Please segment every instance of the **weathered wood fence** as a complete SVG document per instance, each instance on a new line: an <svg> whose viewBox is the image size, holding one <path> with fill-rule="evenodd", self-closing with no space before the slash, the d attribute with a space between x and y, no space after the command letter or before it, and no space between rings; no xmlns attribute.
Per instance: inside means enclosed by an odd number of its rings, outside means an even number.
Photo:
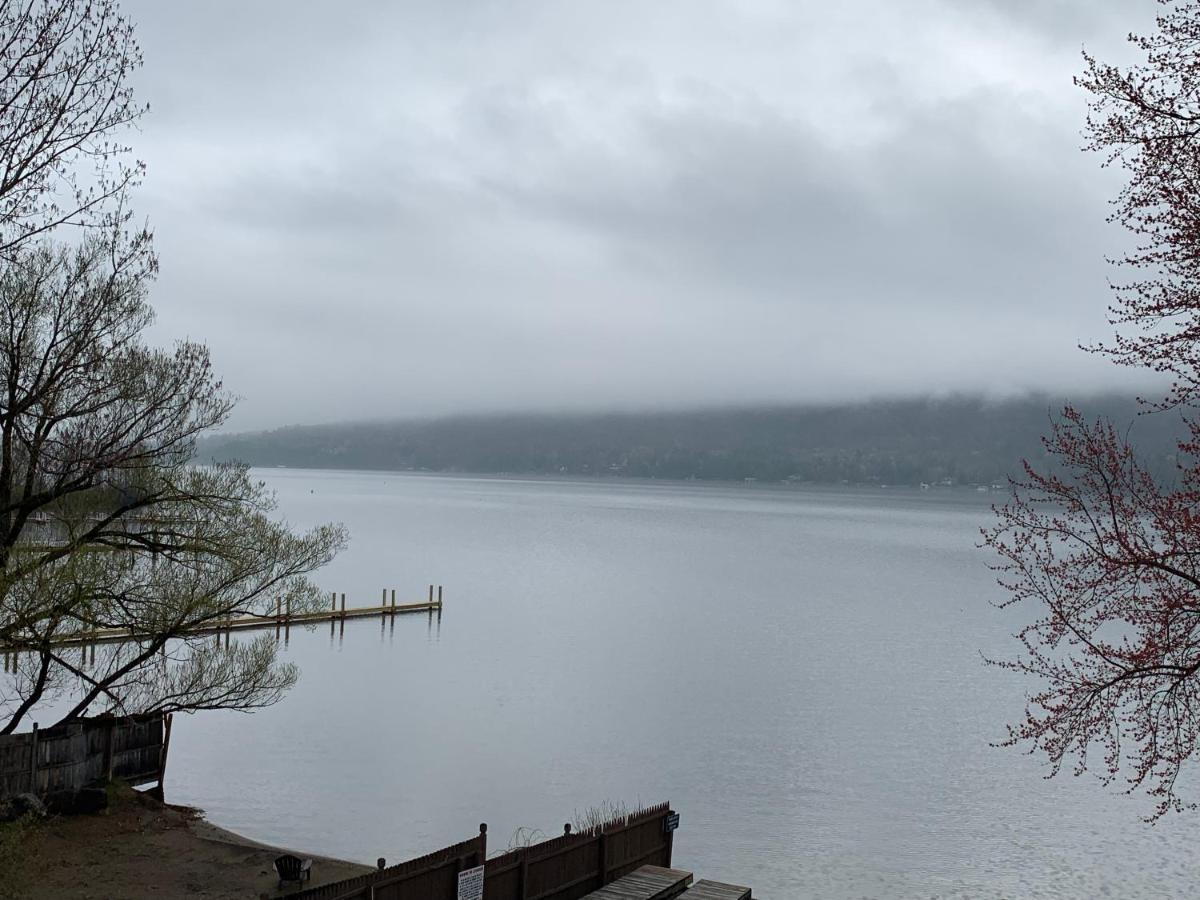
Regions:
<svg viewBox="0 0 1200 900"><path fill-rule="evenodd" d="M486 860L486 825L481 825L479 836L420 858L353 879L308 890L294 896L309 900L456 900L459 872L484 864L484 900L575 900L644 865L671 866L674 833L668 829L669 804L664 803L580 832L572 832L568 826L563 835L550 840L516 849Z"/></svg>
<svg viewBox="0 0 1200 900"><path fill-rule="evenodd" d="M140 716L80 718L46 729L0 736L0 801L20 793L32 793L44 799L71 795L88 786L116 777L136 786L156 781L161 787L169 743L171 716L160 713Z"/></svg>
<svg viewBox="0 0 1200 900"><path fill-rule="evenodd" d="M566 830L562 836L540 843L516 849L487 861L485 875L485 900L575 900L644 865L671 867L674 832L667 829L667 818L671 813L668 803L664 803L577 833Z"/></svg>
<svg viewBox="0 0 1200 900"><path fill-rule="evenodd" d="M308 900L442 900L456 900L458 876L460 872L483 864L486 857L486 825L481 825L478 836L419 858L348 880L310 889L291 896Z"/></svg>

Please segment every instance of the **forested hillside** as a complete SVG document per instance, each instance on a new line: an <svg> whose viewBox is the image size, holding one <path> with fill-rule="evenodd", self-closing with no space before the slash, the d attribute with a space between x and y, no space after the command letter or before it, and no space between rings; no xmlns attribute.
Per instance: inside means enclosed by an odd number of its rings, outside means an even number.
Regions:
<svg viewBox="0 0 1200 900"><path fill-rule="evenodd" d="M608 414L459 416L433 420L301 426L209 438L198 450L201 460L235 459L262 466L494 473L598 475L684 479L918 484L948 481L958 484L998 482L1017 469L1021 458L1042 459L1040 439L1064 400L1040 396L996 402L974 397L872 402L837 406ZM1088 414L1106 416L1123 429L1128 428L1144 457L1158 474L1170 477L1180 427L1178 414L1141 415L1133 398L1105 396L1076 403Z"/></svg>

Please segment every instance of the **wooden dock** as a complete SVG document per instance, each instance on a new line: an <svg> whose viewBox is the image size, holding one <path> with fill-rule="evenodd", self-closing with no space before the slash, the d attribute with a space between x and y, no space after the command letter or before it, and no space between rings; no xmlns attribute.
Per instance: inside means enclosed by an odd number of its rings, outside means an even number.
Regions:
<svg viewBox="0 0 1200 900"><path fill-rule="evenodd" d="M272 615L247 615L221 620L213 620L184 631L181 636L214 634L218 636L236 631L273 628L286 629L327 622L334 624L352 619L371 618L389 618L398 615L424 612L440 616L443 606L443 591L441 585L429 585L428 600L411 603L397 603L395 589L391 590L389 603L388 590L384 588L380 606L347 607L345 593L332 592L330 609L305 613L295 613L283 608L282 601L276 600L276 613ZM85 647L108 643L125 643L145 636L126 629L103 628L63 633L52 637L49 643L63 647ZM7 654L20 652L26 648L0 644L0 651L5 654L5 671L9 671Z"/></svg>
<svg viewBox="0 0 1200 900"><path fill-rule="evenodd" d="M751 889L747 887L715 882L706 880L697 882L680 896L678 900L751 900Z"/></svg>
<svg viewBox="0 0 1200 900"><path fill-rule="evenodd" d="M681 897L688 886L692 883L693 874L686 871L647 865L610 883L604 887L585 895L584 900L668 900Z"/></svg>

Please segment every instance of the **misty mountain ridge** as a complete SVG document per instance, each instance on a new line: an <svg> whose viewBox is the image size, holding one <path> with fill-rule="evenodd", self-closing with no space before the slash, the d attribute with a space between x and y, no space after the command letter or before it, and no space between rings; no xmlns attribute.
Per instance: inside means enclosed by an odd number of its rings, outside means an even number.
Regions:
<svg viewBox="0 0 1200 900"><path fill-rule="evenodd" d="M1021 460L1047 461L1041 439L1066 400L1041 395L1002 400L973 396L872 401L836 405L625 413L465 415L433 419L292 426L266 431L208 436L199 443L197 457L203 461L237 460L256 466L501 474L596 476L703 480L912 485L927 484L998 484L1019 471ZM1178 413L1149 413L1131 396L1099 395L1074 402L1088 418L1104 416L1128 432L1144 463L1160 477L1172 477L1178 440L1186 433Z"/></svg>

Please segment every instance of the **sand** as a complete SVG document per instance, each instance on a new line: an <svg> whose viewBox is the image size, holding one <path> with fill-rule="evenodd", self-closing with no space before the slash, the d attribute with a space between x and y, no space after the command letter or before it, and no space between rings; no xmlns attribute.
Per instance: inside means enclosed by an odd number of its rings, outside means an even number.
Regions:
<svg viewBox="0 0 1200 900"><path fill-rule="evenodd" d="M0 858L0 897L34 900L122 900L145 897L257 898L287 896L301 889L293 883L281 891L271 862L284 851L313 859L312 880L305 887L337 881L371 871L369 866L261 845L207 823L198 810L164 804L129 789L116 795L109 809L94 815L53 817L28 825L10 844L9 851Z"/></svg>

